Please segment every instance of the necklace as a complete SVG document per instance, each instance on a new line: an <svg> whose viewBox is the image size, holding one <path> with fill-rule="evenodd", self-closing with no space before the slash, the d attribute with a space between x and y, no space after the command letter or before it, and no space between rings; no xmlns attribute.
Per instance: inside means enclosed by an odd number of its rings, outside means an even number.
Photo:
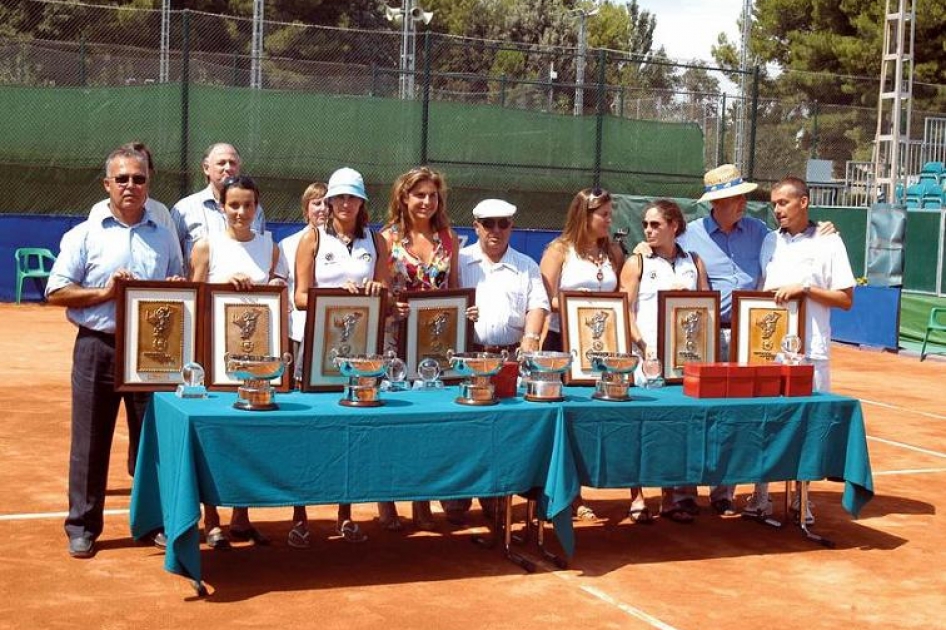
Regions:
<svg viewBox="0 0 946 630"><path fill-rule="evenodd" d="M604 279L604 275L603 268L605 263L608 259L606 253L599 247L597 252L594 256L589 258L592 263L596 265L597 269L596 278L600 288Z"/></svg>

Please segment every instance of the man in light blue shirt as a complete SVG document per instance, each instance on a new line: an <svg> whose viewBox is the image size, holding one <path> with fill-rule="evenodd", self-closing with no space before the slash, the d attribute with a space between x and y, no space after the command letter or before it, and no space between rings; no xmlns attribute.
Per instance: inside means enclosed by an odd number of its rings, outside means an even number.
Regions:
<svg viewBox="0 0 946 630"><path fill-rule="evenodd" d="M225 232L227 225L226 216L220 203L220 195L225 181L241 174L242 159L234 146L224 143L216 143L209 147L202 161L202 167L208 186L200 191L178 201L171 209L171 216L176 226L181 250L184 258L185 268L189 267L191 253L194 242L211 233ZM263 235L266 225L263 209L258 204L252 227L253 231Z"/></svg>
<svg viewBox="0 0 946 630"><path fill-rule="evenodd" d="M166 228L157 224L144 208L148 193L148 173L146 157L135 151L123 148L112 152L106 161L104 186L109 196L109 214L97 213L65 234L46 288L46 296L50 304L66 307L67 318L78 327L72 371L72 430L69 479L69 513L65 522L70 555L79 559L94 556L94 543L102 531L109 456L119 405L124 400L131 442L129 468L131 473L142 420L151 396L146 393L119 393L114 391L116 312L117 283L121 280L149 280L182 279L183 267L175 236Z"/></svg>

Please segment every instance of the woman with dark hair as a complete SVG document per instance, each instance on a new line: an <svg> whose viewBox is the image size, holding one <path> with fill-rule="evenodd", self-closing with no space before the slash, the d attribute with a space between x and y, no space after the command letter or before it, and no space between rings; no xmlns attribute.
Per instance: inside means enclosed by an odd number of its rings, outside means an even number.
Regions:
<svg viewBox="0 0 946 630"><path fill-rule="evenodd" d="M624 263L624 254L619 244L612 240L610 232L613 210L610 192L599 188L581 190L574 197L568 209L563 233L549 244L541 259L540 268L549 298L552 312L548 320L548 328L542 349L557 351L562 350L559 291L590 291L609 292L618 290L618 274ZM591 508L585 505L580 494L573 503L573 512L580 520L596 520L597 516Z"/></svg>
<svg viewBox="0 0 946 630"><path fill-rule="evenodd" d="M658 290L709 290L709 281L702 261L695 253L684 251L675 241L686 229L686 223L679 205L669 200L659 199L646 206L642 222L645 240L651 252L647 255L635 254L628 259L621 272L620 287L628 296L631 338L644 358L656 351L658 310ZM677 523L691 523L694 517L674 503L674 488L665 488L662 493L661 515ZM652 516L644 501L641 487L631 488L631 505L628 515L635 522L652 523ZM635 379L639 385L645 381L639 366L635 374Z"/></svg>
<svg viewBox="0 0 946 630"><path fill-rule="evenodd" d="M246 290L255 285L285 285L288 270L278 247L274 244L270 232L259 234L252 230L260 195L257 185L249 176L230 177L223 182L220 200L226 216L227 226L225 232L211 233L195 242L191 253L190 280L194 282L230 283L238 290ZM264 546L269 540L250 523L247 507L235 507L232 511L229 533L234 540L250 540ZM205 505L205 533L207 545L215 549L229 548L229 541L220 528L220 518L215 506Z"/></svg>

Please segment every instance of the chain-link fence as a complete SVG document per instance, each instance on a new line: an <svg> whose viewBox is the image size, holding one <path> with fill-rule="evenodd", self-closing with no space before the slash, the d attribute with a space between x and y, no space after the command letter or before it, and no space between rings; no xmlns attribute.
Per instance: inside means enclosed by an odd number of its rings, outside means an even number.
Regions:
<svg viewBox="0 0 946 630"><path fill-rule="evenodd" d="M703 171L719 163L739 160L747 176L767 183L790 173L805 175L811 158L830 161L828 187L842 188L851 165L870 160L876 106L844 100L844 84L870 79L799 76L800 88L822 80L826 100L757 98L766 89L753 71L747 99L733 93L740 74L595 48L580 56L577 49L478 40L419 32L406 58L402 31L346 29L263 21L261 52L255 52L252 19L185 11L162 11L25 0L0 29L0 94L6 129L0 155L1 212L78 214L100 197L101 160L112 147L135 138L151 146L159 171L151 195L169 203L201 186L200 158L205 147L220 140L234 143L242 153L245 171L260 180L269 217L285 220L298 214L298 196L311 180L323 180L340 165L355 166L367 176L373 219L382 218L389 185L398 174L422 162L444 171L451 186L451 213L466 223L468 209L483 196L504 196L522 207L522 226L557 228L572 193L596 183L620 193L684 197L699 195ZM683 79L693 71L705 79L694 88ZM922 116L914 111L914 128L922 129Z"/></svg>

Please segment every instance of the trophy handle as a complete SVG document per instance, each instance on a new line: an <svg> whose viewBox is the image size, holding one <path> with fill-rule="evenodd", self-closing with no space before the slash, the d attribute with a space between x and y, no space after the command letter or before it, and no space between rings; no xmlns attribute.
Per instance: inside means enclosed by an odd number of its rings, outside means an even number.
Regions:
<svg viewBox="0 0 946 630"><path fill-rule="evenodd" d="M285 366L289 366L293 361L293 357L291 353L287 352L282 355L282 359L284 363Z"/></svg>
<svg viewBox="0 0 946 630"><path fill-rule="evenodd" d="M502 349L500 353L501 358L504 363L506 362L509 356L509 352L505 349Z"/></svg>

